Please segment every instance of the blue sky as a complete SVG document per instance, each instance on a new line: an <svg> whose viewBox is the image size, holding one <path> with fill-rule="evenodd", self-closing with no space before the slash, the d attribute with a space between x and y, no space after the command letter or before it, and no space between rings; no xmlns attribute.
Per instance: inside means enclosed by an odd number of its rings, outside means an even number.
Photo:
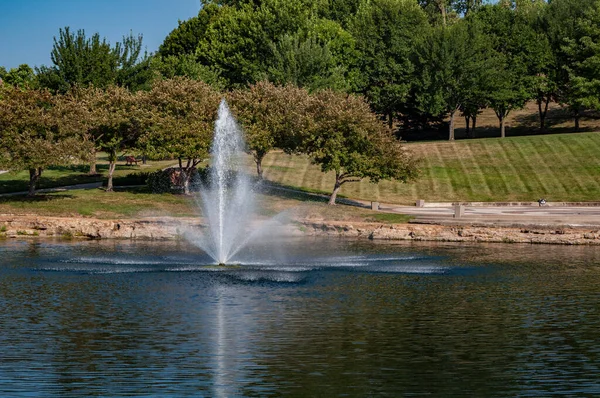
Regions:
<svg viewBox="0 0 600 398"><path fill-rule="evenodd" d="M131 31L135 34L142 34L144 45L150 53L156 51L168 33L178 25L178 20L185 20L196 15L200 8L200 0L0 0L0 65L9 69L25 62L31 66L51 65L50 56L54 36L58 36L59 28L70 26L72 30L84 29L88 37L97 32L113 44Z"/></svg>

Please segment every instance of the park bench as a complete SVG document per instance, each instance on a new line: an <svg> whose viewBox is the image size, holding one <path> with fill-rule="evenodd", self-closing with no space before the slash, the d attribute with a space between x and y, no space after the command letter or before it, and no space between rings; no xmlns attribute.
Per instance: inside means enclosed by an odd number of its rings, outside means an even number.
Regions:
<svg viewBox="0 0 600 398"><path fill-rule="evenodd" d="M125 157L126 163L126 165L133 165L135 163L136 166L140 160L137 159L133 156L127 156Z"/></svg>

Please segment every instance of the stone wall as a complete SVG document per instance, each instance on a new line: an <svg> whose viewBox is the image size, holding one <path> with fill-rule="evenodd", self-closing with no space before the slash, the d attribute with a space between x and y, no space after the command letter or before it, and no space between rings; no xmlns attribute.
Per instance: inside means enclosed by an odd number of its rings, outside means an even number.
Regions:
<svg viewBox="0 0 600 398"><path fill-rule="evenodd" d="M489 225L483 226L465 225L455 226L451 225L403 224L386 225L369 223L361 223L305 222L302 225L307 234L320 235L336 235L352 237L362 237L371 239L396 240L471 242L492 242L585 245L600 245L600 229L591 227L545 226L499 227Z"/></svg>
<svg viewBox="0 0 600 398"><path fill-rule="evenodd" d="M453 225L403 224L359 223L299 220L281 229L283 233L297 235L326 235L370 239L430 241L528 243L594 245L600 245L600 227L540 226L518 226L504 227L489 225ZM130 220L109 220L89 218L74 218L14 215L0 215L0 237L54 237L100 239L174 239L180 237L188 230L197 230L203 227L198 218L149 218Z"/></svg>
<svg viewBox="0 0 600 398"><path fill-rule="evenodd" d="M184 233L186 229L200 227L199 220L190 218L149 218L130 220L108 220L89 218L76 218L16 215L0 215L0 235L7 237L24 237L31 236L77 238L106 239L173 239Z"/></svg>

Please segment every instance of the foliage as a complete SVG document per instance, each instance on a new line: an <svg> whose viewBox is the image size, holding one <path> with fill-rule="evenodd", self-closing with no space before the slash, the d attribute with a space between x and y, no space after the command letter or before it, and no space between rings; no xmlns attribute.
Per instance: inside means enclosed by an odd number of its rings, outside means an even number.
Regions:
<svg viewBox="0 0 600 398"><path fill-rule="evenodd" d="M233 111L243 128L245 134L248 152L252 154L257 167L258 176L262 179L262 160L267 153L276 147L289 151L294 151L294 137L298 136L307 129L310 122L307 116L307 112L310 99L307 91L289 84L285 86L277 86L268 82L260 82L245 89L234 90L229 96Z"/></svg>
<svg viewBox="0 0 600 398"><path fill-rule="evenodd" d="M499 120L501 137L505 137L505 120L509 113L513 110L522 108L528 100L534 98L535 94L527 72L527 61L530 51L527 45L532 43L537 36L531 25L509 8L498 4L485 6L473 16L479 21L483 27L491 48L488 73L484 83L484 88L487 93L486 98L489 105L495 112Z"/></svg>
<svg viewBox="0 0 600 398"><path fill-rule="evenodd" d="M202 7L197 16L185 21L179 21L178 27L169 33L159 48L158 55L161 57L177 57L183 55L194 55L198 46L199 42L205 34L207 28L211 22L220 12L220 7L214 4L207 4Z"/></svg>
<svg viewBox="0 0 600 398"><path fill-rule="evenodd" d="M149 174L146 180L146 183L149 189L153 193L181 193L184 185L182 179L183 177L181 171L177 168L168 168L163 170L159 170ZM201 185L201 174L196 170L192 170L190 178L189 187L190 191L197 190Z"/></svg>
<svg viewBox="0 0 600 398"><path fill-rule="evenodd" d="M566 98L569 106L578 109L593 109L600 110L600 1L596 0L589 7L582 10L582 15L572 20L574 29L571 35L563 38L563 44L560 51L567 61L563 64L567 77L568 85Z"/></svg>
<svg viewBox="0 0 600 398"><path fill-rule="evenodd" d="M414 82L413 77L415 70L412 58L416 44L427 32L429 26L424 12L415 1L403 0L375 0L362 3L355 17L351 22L349 29L356 41L356 47L360 54L356 67L360 76L357 81L358 91L364 94L375 111L388 117L390 128L396 114L403 111L408 96Z"/></svg>
<svg viewBox="0 0 600 398"><path fill-rule="evenodd" d="M343 94L328 90L315 94L311 106L311 115L314 119L314 127L304 133L301 146L303 152L308 154L313 162L320 165L322 172L335 171L335 185L329 203L335 204L336 196L341 186L348 182L356 182L366 178L375 183L387 179L393 179L404 182L416 177L417 172L415 159L392 135L370 111L368 104L361 98L351 95Z"/></svg>
<svg viewBox="0 0 600 398"><path fill-rule="evenodd" d="M146 132L141 136L138 147L146 153L153 157L178 159L180 172L184 176L182 180L184 193L189 193L189 185L192 173L200 163L208 158L213 128L213 123L216 118L220 94L204 82L179 77L173 79L156 81L149 92L143 93L140 104L139 118Z"/></svg>
<svg viewBox="0 0 600 398"><path fill-rule="evenodd" d="M0 81L2 81L6 84L21 88L37 88L37 79L35 75L34 70L26 64L21 64L16 68L12 68L7 72L0 74Z"/></svg>
<svg viewBox="0 0 600 398"><path fill-rule="evenodd" d="M466 109L469 105L478 101L481 80L488 67L485 60L486 48L486 43L476 24L471 24L465 19L451 26L434 29L429 37L423 43L417 51L417 60L420 82L416 89L416 101L418 105L424 112L437 116L444 116L450 115L449 140L454 140L454 118L459 109Z"/></svg>
<svg viewBox="0 0 600 398"><path fill-rule="evenodd" d="M142 35L136 37L131 33L123 38L122 42L117 42L113 47L97 33L88 38L83 30L79 30L75 33L68 27L59 30L59 37L54 39L54 43L51 55L52 67L43 66L38 69L38 77L41 85L57 92L65 92L74 85L104 88L116 84L135 89L143 87L151 76L149 68L149 58L142 54Z"/></svg>
<svg viewBox="0 0 600 398"><path fill-rule="evenodd" d="M90 88L79 94L80 103L84 108L83 113L88 117L85 121L89 140L94 143L97 148L106 151L108 155L109 165L107 191L113 191L113 175L120 152L134 147L142 131L142 127L139 118L139 103L140 93L134 94L122 87L116 86L110 86L105 90Z"/></svg>
<svg viewBox="0 0 600 398"><path fill-rule="evenodd" d="M82 159L88 145L68 121L63 118L64 110L70 108L71 102L62 98L54 97L47 91L24 89L16 87L3 87L0 96L0 166L8 170L17 171L26 169L30 172L29 195L34 196L36 185L44 169L51 165L70 164Z"/></svg>
<svg viewBox="0 0 600 398"><path fill-rule="evenodd" d="M159 73L162 78L170 79L178 76L192 79L202 81L212 86L216 89L222 89L225 85L225 81L220 77L219 72L212 68L199 63L196 56L192 54L184 54L176 56L173 55L164 57L158 56L153 57L151 61L151 69Z"/></svg>

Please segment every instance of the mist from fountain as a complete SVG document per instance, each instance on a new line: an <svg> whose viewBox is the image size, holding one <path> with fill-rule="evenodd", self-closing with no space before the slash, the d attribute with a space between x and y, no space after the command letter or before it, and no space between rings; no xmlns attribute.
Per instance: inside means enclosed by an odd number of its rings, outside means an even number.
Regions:
<svg viewBox="0 0 600 398"><path fill-rule="evenodd" d="M251 224L256 202L255 194L252 189L252 182L248 176L239 170L242 164L245 145L240 129L224 99L222 100L219 109L214 131L214 138L212 146L212 165L210 169L209 181L200 188L200 203L207 226L200 237L196 236L190 237L192 242L201 248L219 264L227 264L248 241L248 237L253 235Z"/></svg>

